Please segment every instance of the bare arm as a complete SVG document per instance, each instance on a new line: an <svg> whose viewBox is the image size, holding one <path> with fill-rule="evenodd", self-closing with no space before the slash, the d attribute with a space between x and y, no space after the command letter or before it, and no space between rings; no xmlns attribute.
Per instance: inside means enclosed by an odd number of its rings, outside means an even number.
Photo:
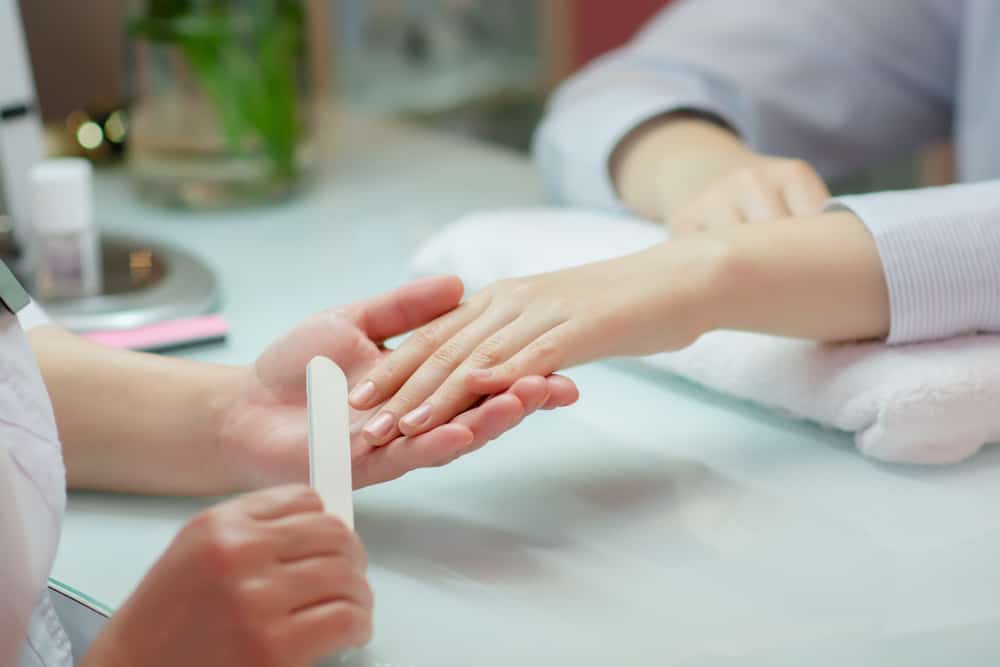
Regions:
<svg viewBox="0 0 1000 667"><path fill-rule="evenodd" d="M733 329L828 341L843 341L884 338L889 330L890 313L888 294L882 267L873 237L864 224L849 212L831 212L804 219L786 219L767 225L730 227L711 236L721 250L720 271L709 288L711 294L707 301L713 329Z"/></svg>
<svg viewBox="0 0 1000 667"><path fill-rule="evenodd" d="M105 348L49 325L30 330L29 337L51 397L60 434L70 487L144 491L150 493L212 494L234 489L237 483L215 443L227 393L239 379L239 369Z"/></svg>
<svg viewBox="0 0 1000 667"><path fill-rule="evenodd" d="M156 494L218 495L308 479L305 367L310 358L321 354L337 362L354 383L387 353L380 342L415 328L456 307L463 291L457 278L439 277L418 281L387 294L319 314L303 322L264 350L257 362L249 366L229 367L105 348L48 325L28 332L53 404L62 443L69 487ZM356 488L392 479L416 468L441 465L492 441L536 409L563 407L576 401L577 391L570 379L556 376L525 378L508 391L458 415L440 428L416 438L396 437L391 446L376 450L352 440L353 480ZM365 420L365 413L351 413L353 422Z"/></svg>
<svg viewBox="0 0 1000 667"><path fill-rule="evenodd" d="M391 358L367 375L375 389L366 401L355 395L355 407L367 407L389 399L382 409L399 421L401 432L412 435L439 424L483 395L499 391L526 374L543 373L605 357L648 354L682 348L712 329L735 329L832 341L874 338L886 335L890 324L886 286L874 240L864 225L849 212L834 212L808 218L730 227L715 232L688 236L624 257L541 275L497 282L404 343ZM380 444L379 434L369 427L368 439Z"/></svg>

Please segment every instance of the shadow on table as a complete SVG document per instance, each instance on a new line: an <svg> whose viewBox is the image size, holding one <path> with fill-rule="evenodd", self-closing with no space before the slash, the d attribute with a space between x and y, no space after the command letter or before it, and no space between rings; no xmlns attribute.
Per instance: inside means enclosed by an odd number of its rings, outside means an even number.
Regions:
<svg viewBox="0 0 1000 667"><path fill-rule="evenodd" d="M566 554L593 553L595 546L623 539L655 539L655 525L661 525L667 532L699 497L728 507L740 503L747 493L742 484L727 479L701 463L633 451L620 453L613 467L606 465L606 458L591 451L559 467L497 471L487 480L465 477L448 485L447 498L464 499L452 511L410 506L360 503L356 509L358 530L370 554L372 564L421 580L463 580L481 582L524 582L571 583L555 561ZM680 549L675 557L691 556L690 550Z"/></svg>

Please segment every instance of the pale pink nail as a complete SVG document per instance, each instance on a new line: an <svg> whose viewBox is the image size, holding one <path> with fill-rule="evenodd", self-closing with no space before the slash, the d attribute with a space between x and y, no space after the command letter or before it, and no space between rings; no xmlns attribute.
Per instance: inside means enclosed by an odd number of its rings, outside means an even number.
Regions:
<svg viewBox="0 0 1000 667"><path fill-rule="evenodd" d="M394 415L388 412L382 412L367 423L363 430L372 440L379 442L388 436L392 429L395 423L395 419Z"/></svg>
<svg viewBox="0 0 1000 667"><path fill-rule="evenodd" d="M356 406L361 407L369 403L375 397L376 388L373 381L368 380L353 389L349 396L349 401Z"/></svg>
<svg viewBox="0 0 1000 667"><path fill-rule="evenodd" d="M401 421L410 426L419 427L427 422L431 413L431 405L426 403L404 416Z"/></svg>

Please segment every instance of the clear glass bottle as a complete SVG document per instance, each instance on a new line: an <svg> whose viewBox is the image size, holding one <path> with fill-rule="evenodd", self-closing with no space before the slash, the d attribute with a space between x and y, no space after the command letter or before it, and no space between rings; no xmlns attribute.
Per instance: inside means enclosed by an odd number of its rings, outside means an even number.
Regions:
<svg viewBox="0 0 1000 667"><path fill-rule="evenodd" d="M136 0L128 20L131 107L128 125L128 167L141 194L164 203L196 207L215 207L280 199L293 191L313 162L311 100L309 84L304 0Z"/></svg>

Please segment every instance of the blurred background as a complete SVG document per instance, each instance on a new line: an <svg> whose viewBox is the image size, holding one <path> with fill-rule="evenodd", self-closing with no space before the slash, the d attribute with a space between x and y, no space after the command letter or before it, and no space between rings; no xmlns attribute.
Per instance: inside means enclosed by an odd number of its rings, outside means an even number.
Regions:
<svg viewBox="0 0 1000 667"><path fill-rule="evenodd" d="M443 224L472 209L545 202L545 194L528 161L532 135L554 87L593 59L625 43L651 17L672 0L87 0L0 0L0 9L19 7L44 129L43 150L32 103L11 107L21 115L6 122L0 197L0 251L59 322L77 330L121 329L208 312L219 305L218 266L257 253L273 271L297 270L306 235L314 246L345 248L342 262L359 262L358 275L369 281L374 273L367 258L378 257L395 269L405 265L412 249ZM837 192L900 188L951 181L949 147L933 146L829 185ZM27 181L28 169L41 154L77 157L77 176L47 196ZM249 231L241 252L235 237L212 226L230 218ZM183 254L185 247L203 249L215 239L221 244L209 263ZM50 216L28 214L38 201L63 205ZM100 170L94 179L99 222L91 212L91 162ZM277 263L272 251L286 243L297 259ZM306 227L313 220L353 221L322 230ZM9 83L24 67L19 46ZM378 241L384 236L396 240L395 256ZM354 227L374 230L366 235L351 235Z"/></svg>
<svg viewBox="0 0 1000 667"><path fill-rule="evenodd" d="M98 162L115 162L129 152L134 179L142 193L171 205L210 206L250 198L273 198L285 195L316 158L324 136L336 130L336 115L344 112L396 117L525 152L547 96L557 83L595 57L625 42L666 0L504 0L120 0L20 0L42 112L52 152L84 154ZM858 190L945 181L949 175L948 150L935 147L928 154L895 162L839 185L841 189ZM289 57L295 81L280 73L289 71ZM296 95L279 94L293 85ZM248 34L256 40L248 51Z"/></svg>
<svg viewBox="0 0 1000 667"><path fill-rule="evenodd" d="M305 0L314 82L320 82L339 104L367 112L401 115L454 132L473 135L525 150L551 86L596 56L624 42L640 24L666 3L662 0L632 0L620 3L592 0ZM124 106L129 100L129 70L137 66L129 52L128 18L172 3L113 0L47 0L43 2L20 0L42 112L48 124L62 124L76 110L98 111Z"/></svg>

